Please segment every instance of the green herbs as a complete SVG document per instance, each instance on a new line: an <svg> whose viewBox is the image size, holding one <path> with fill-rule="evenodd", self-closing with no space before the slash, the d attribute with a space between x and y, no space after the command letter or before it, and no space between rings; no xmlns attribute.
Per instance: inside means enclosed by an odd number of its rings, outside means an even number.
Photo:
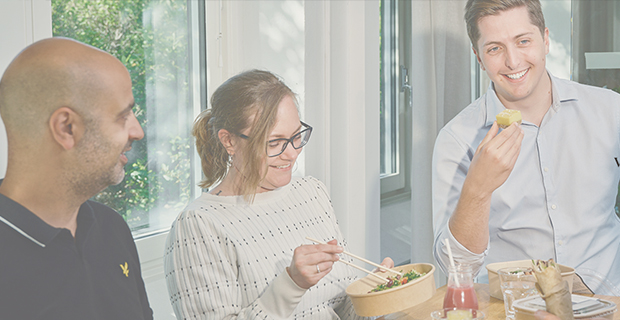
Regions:
<svg viewBox="0 0 620 320"><path fill-rule="evenodd" d="M508 273L517 275L520 274L524 274L528 275L532 274L532 270L530 269L518 269L511 271Z"/></svg>
<svg viewBox="0 0 620 320"><path fill-rule="evenodd" d="M554 260L552 259L550 259L546 261L542 260L532 260L533 266L535 271L543 272L546 269L550 267L556 268L556 264Z"/></svg>
<svg viewBox="0 0 620 320"><path fill-rule="evenodd" d="M375 288L368 292L377 292L385 290L405 284L409 282L426 274L425 272L421 274L412 269L401 277L400 275L392 276L387 276L388 282L386 283L380 284Z"/></svg>

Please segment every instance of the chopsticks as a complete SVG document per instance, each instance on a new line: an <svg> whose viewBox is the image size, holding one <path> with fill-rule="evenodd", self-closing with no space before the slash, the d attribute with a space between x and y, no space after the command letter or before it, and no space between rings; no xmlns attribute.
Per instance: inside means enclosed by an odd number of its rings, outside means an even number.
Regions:
<svg viewBox="0 0 620 320"><path fill-rule="evenodd" d="M338 260L338 261L357 269L367 273L379 279L384 282L388 282L389 280L386 278L378 275L370 271L356 265L343 260Z"/></svg>
<svg viewBox="0 0 620 320"><path fill-rule="evenodd" d="M381 269L395 273L403 276L403 273L397 271L392 269L387 268L381 265L368 260L343 250L343 253L357 259L367 263ZM376 277L386 282L389 280L384 277L380 276L370 271L348 262L343 260L337 260L339 261ZM305 239L321 244L325 244L325 242L308 237Z"/></svg>

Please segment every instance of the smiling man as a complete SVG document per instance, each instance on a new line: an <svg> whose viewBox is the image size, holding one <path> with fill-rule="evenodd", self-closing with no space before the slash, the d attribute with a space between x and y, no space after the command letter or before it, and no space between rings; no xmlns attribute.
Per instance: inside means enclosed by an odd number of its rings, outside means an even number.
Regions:
<svg viewBox="0 0 620 320"><path fill-rule="evenodd" d="M549 32L538 0L468 0L465 17L473 49L480 65L492 81L486 94L467 107L445 126L437 137L433 158L433 206L435 241L434 255L444 271L449 264L444 239L449 239L455 260L472 264L480 282L486 282L485 264L501 261L554 258L558 263L573 267L579 271L599 274L620 289L620 222L614 210L620 175L620 169L616 160L620 155L620 96L610 90L587 86L554 77L546 69L546 55L549 50ZM524 118L521 126L515 123L501 131L494 116L506 109L518 109ZM587 283L596 292L596 283Z"/></svg>
<svg viewBox="0 0 620 320"><path fill-rule="evenodd" d="M5 179L0 181L0 311L2 319L152 319L152 312L148 304L136 249L130 230L119 214L104 205L87 200L111 184L118 184L124 177L124 167L128 162L125 152L129 151L133 141L141 139L144 133L132 111L134 103L129 73L117 59L100 50L69 39L53 38L39 41L26 48L11 62L0 81L0 113L7 129L8 147L8 165Z"/></svg>

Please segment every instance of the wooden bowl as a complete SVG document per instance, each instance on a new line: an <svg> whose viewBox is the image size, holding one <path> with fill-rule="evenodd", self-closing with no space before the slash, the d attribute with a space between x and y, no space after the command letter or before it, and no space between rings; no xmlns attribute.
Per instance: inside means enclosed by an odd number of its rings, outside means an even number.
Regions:
<svg viewBox="0 0 620 320"><path fill-rule="evenodd" d="M500 262L488 264L486 267L488 274L490 296L503 301L503 295L500 286L500 282L497 270L508 267L532 267L532 260L517 260L519 261ZM573 276L575 273L575 269L564 265L558 264L561 274L562 278L568 282L569 290L572 294L573 284Z"/></svg>
<svg viewBox="0 0 620 320"><path fill-rule="evenodd" d="M425 275L410 282L404 285L377 292L368 292L383 282L378 279L370 275L356 281L347 287L346 292L352 301L355 311L359 316L370 317L383 315L401 311L414 306L427 300L432 297L436 290L434 276L435 267L431 264L423 263L417 263L394 267L395 270L405 273L413 269L420 273L426 273ZM387 277L390 273L379 273L377 274Z"/></svg>

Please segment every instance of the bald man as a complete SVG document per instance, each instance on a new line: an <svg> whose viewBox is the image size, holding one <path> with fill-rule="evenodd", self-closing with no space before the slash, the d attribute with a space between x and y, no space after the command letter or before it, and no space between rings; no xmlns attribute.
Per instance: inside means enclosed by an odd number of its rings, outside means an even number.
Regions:
<svg viewBox="0 0 620 320"><path fill-rule="evenodd" d="M144 134L132 110L134 103L131 80L128 71L117 59L105 52L70 39L52 38L39 41L26 48L11 62L0 81L0 113L5 124L8 142L8 163L5 179L0 182L0 319L153 319L147 299L136 248L129 228L116 211L88 199L108 186L122 181L127 160L126 154L134 140L140 140Z"/></svg>

